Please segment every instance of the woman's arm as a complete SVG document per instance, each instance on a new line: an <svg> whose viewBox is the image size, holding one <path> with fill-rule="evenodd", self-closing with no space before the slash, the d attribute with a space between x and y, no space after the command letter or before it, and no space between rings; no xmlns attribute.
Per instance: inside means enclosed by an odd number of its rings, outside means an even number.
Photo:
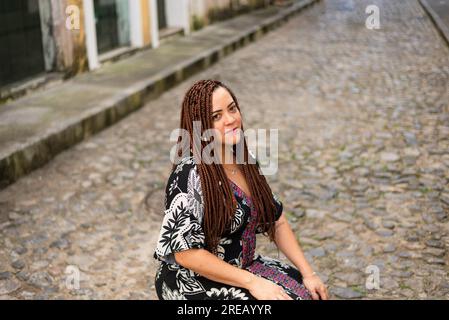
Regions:
<svg viewBox="0 0 449 320"><path fill-rule="evenodd" d="M327 299L328 296L326 288L314 271L306 259L297 239L288 222L283 212L281 216L275 223L276 230L275 237L275 242L280 251L298 268L303 277L304 284L311 293L314 299L318 299L317 293L323 299Z"/></svg>
<svg viewBox="0 0 449 320"><path fill-rule="evenodd" d="M292 230L286 218L284 212L276 222L275 226L276 228L275 238L275 242L280 251L296 266L304 277L310 276L314 273L313 269L307 261L295 235Z"/></svg>
<svg viewBox="0 0 449 320"><path fill-rule="evenodd" d="M256 299L271 299L290 300L291 298L285 293L281 287L270 281L257 276L246 270L234 266L222 260L205 249L190 249L175 253L175 259L178 264L199 274L213 281L247 289Z"/></svg>

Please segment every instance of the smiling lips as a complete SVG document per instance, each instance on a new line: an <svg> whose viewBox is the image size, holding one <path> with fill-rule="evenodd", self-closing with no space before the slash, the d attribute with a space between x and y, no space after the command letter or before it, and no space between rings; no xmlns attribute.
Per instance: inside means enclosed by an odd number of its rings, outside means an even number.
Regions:
<svg viewBox="0 0 449 320"><path fill-rule="evenodd" d="M236 128L229 130L225 131L225 135L230 134L228 133L236 134L238 130L238 128Z"/></svg>

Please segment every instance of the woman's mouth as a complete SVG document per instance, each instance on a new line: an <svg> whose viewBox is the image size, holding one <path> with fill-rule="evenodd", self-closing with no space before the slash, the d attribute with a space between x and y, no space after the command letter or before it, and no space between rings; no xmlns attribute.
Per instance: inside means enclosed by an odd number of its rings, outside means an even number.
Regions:
<svg viewBox="0 0 449 320"><path fill-rule="evenodd" d="M234 135L237 134L238 130L238 128L233 128L235 129L232 129L225 131L225 135L229 135L230 134Z"/></svg>

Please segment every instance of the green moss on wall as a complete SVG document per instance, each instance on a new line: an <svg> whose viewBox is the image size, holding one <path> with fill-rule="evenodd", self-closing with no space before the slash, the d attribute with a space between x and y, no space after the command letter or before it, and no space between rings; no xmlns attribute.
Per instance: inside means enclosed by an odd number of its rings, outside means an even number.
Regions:
<svg viewBox="0 0 449 320"><path fill-rule="evenodd" d="M195 31L196 30L198 30L204 27L205 23L204 19L201 18L196 15L193 15L191 21L191 29Z"/></svg>
<svg viewBox="0 0 449 320"><path fill-rule="evenodd" d="M238 0L231 0L228 7L222 8L213 8L209 9L207 15L207 19L208 23L212 23L232 18L238 15L248 13L253 10L262 8L266 6L266 2L263 0L250 0L244 3Z"/></svg>

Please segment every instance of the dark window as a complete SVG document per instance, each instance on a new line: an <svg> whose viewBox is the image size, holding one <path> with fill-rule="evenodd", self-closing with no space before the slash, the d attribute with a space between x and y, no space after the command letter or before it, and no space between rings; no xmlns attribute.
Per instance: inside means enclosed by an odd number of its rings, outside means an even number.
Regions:
<svg viewBox="0 0 449 320"><path fill-rule="evenodd" d="M116 6L116 1L112 0L94 0L94 6L96 22L97 44L99 53L103 53L109 51L118 47L119 45L118 30L117 26L118 18Z"/></svg>
<svg viewBox="0 0 449 320"><path fill-rule="evenodd" d="M40 73L45 71L40 16L39 12L38 1L19 0L13 1L0 1L0 62L0 87Z"/></svg>
<svg viewBox="0 0 449 320"><path fill-rule="evenodd" d="M159 0L157 1L158 19L158 28L161 29L166 28L167 26L166 17L165 0Z"/></svg>

